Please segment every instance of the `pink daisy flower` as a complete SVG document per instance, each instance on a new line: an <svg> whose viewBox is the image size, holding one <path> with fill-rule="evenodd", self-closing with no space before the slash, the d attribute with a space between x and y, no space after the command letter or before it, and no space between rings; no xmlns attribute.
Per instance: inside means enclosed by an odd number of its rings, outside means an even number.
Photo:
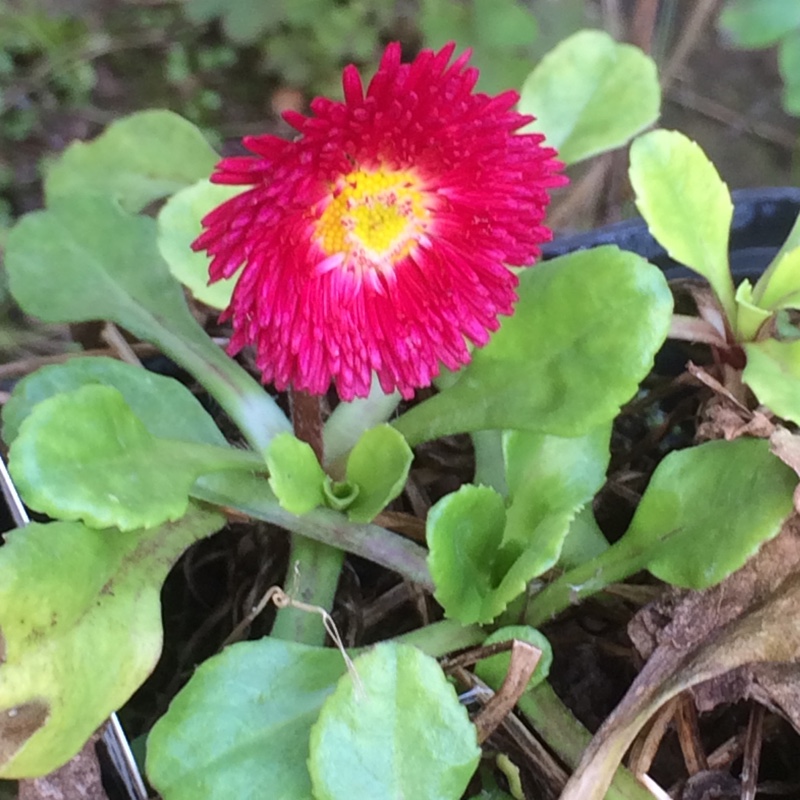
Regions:
<svg viewBox="0 0 800 800"><path fill-rule="evenodd" d="M519 96L511 90L493 98L473 91L479 72L468 65L468 51L450 63L455 45L421 53L411 64L402 64L399 44L390 44L366 92L355 66L343 71L344 103L320 97L311 102L312 117L289 111L283 116L300 134L291 142L272 136L246 137L243 144L256 156L224 158L212 178L215 183L253 186L205 216L205 230L192 247L209 252L211 282L231 276L244 264L224 319L232 320L231 355L252 344L264 383L322 395L333 382L343 401L367 395L374 372L385 392L396 390L409 399L416 388L429 385L443 364L453 370L471 360L467 340L480 347L499 326L498 316L512 313L517 279L507 265L530 265L539 255L539 245L552 237L542 222L549 199L547 189L565 183L553 149L542 146L542 135L515 133L533 119L511 110Z"/></svg>

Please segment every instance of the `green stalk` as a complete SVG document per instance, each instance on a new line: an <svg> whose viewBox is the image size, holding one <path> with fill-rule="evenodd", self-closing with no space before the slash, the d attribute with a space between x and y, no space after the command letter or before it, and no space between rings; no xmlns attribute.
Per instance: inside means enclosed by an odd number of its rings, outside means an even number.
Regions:
<svg viewBox="0 0 800 800"><path fill-rule="evenodd" d="M452 652L469 647L482 645L486 637L486 632L478 625L465 626L455 620L445 619L425 626L394 638L393 641L416 647L432 657L437 658Z"/></svg>
<svg viewBox="0 0 800 800"><path fill-rule="evenodd" d="M621 581L641 570L646 564L646 556L638 551L634 552L623 539L596 557L566 572L534 596L528 606L525 616L525 623L535 628L550 620L566 608L593 594L597 593L610 584Z"/></svg>
<svg viewBox="0 0 800 800"><path fill-rule="evenodd" d="M523 693L516 705L549 747L573 770L578 766L582 756L592 737L589 733L557 696L548 682L544 680L534 688ZM629 770L620 766L617 770L612 783L605 796L607 800L652 800L652 795L634 776ZM492 685L493 689L498 690L500 685Z"/></svg>
<svg viewBox="0 0 800 800"><path fill-rule="evenodd" d="M193 497L264 521L289 531L352 553L387 568L428 591L435 589L427 564L427 551L412 541L374 524L351 523L341 514L329 509L319 508L301 516L294 515L282 508L272 494L266 481L254 475L217 473L204 476L192 486L191 493Z"/></svg>
<svg viewBox="0 0 800 800"><path fill-rule="evenodd" d="M324 458L326 465L332 464L349 452L365 431L387 420L395 410L401 399L398 391L388 395L383 392L375 378L368 397L340 403L329 417L323 429L324 447Z"/></svg>
<svg viewBox="0 0 800 800"><path fill-rule="evenodd" d="M323 609L329 613L332 608L345 554L344 550L295 534L291 540L291 546L287 578L285 582L285 591L291 598ZM278 610L271 634L277 638L321 647L325 642L326 634L322 615L287 606Z"/></svg>
<svg viewBox="0 0 800 800"><path fill-rule="evenodd" d="M475 452L476 467L473 482L477 485L484 485L492 488L504 497L508 497L508 487L506 479L505 464L503 449L503 432L498 430L482 430L471 434Z"/></svg>
<svg viewBox="0 0 800 800"><path fill-rule="evenodd" d="M189 372L212 395L234 422L253 448L262 455L275 435L292 430L286 416L258 382L253 379L241 366L212 341L196 322L191 328L184 319L168 327L160 320L153 317L144 338L156 345L170 358Z"/></svg>
<svg viewBox="0 0 800 800"><path fill-rule="evenodd" d="M332 609L344 559L344 550L301 536L292 536L287 581L287 594L304 603L318 607L329 613ZM297 437L311 446L320 464L324 463L324 450L322 428L321 398L290 389L290 401L294 431ZM319 646L324 645L326 634L323 618L319 615L288 606L278 610L271 634L277 638L286 639L309 645Z"/></svg>

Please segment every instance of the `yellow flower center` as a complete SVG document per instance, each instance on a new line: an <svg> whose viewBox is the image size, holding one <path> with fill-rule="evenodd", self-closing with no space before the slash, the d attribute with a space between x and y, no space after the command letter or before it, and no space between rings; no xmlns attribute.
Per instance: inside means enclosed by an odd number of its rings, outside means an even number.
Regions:
<svg viewBox="0 0 800 800"><path fill-rule="evenodd" d="M413 250L424 233L430 213L424 203L426 195L417 176L411 171L396 171L385 169L371 170L357 169L342 177L334 187L333 196L316 224L316 232L319 244L326 255L344 254L344 266L351 266L359 273L371 268L386 272Z"/></svg>

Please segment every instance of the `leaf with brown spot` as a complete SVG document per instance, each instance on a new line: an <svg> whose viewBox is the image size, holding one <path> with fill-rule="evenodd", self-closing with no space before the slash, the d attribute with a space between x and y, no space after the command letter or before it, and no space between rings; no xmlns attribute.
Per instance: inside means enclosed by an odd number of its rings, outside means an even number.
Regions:
<svg viewBox="0 0 800 800"><path fill-rule="evenodd" d="M45 724L49 711L49 707L47 703L41 700L32 700L25 703L0 710L0 762L5 762L11 759L31 736Z"/></svg>
<svg viewBox="0 0 800 800"><path fill-rule="evenodd" d="M0 778L27 778L47 774L71 759L109 714L119 708L150 674L160 654L162 642L160 588L171 566L188 545L220 528L225 520L219 515L194 506L183 519L144 531L95 530L74 522L33 523L8 535L0 553L0 627L5 645L5 660L0 666Z"/></svg>

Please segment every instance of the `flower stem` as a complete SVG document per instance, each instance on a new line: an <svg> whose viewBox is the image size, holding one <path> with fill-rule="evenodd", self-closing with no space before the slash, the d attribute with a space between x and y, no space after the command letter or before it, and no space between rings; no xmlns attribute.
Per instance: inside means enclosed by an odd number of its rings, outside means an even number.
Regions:
<svg viewBox="0 0 800 800"><path fill-rule="evenodd" d="M290 389L289 394L292 422L296 437L310 445L320 463L323 463L322 415L321 404L321 398L301 391Z"/></svg>
<svg viewBox="0 0 800 800"><path fill-rule="evenodd" d="M291 547L286 586L286 591L292 598L324 609L330 613L338 584L345 553L341 550L294 533L291 539ZM320 646L324 644L326 633L321 616L288 606L278 610L271 634L277 638L312 645Z"/></svg>
<svg viewBox="0 0 800 800"><path fill-rule="evenodd" d="M344 558L344 551L302 536L293 535L291 541L287 594L305 603L320 607L331 612ZM321 464L324 458L322 432L321 397L290 389L290 404L295 435L310 445ZM272 636L311 645L323 645L325 640L325 629L321 617L288 606L279 610L272 631Z"/></svg>

